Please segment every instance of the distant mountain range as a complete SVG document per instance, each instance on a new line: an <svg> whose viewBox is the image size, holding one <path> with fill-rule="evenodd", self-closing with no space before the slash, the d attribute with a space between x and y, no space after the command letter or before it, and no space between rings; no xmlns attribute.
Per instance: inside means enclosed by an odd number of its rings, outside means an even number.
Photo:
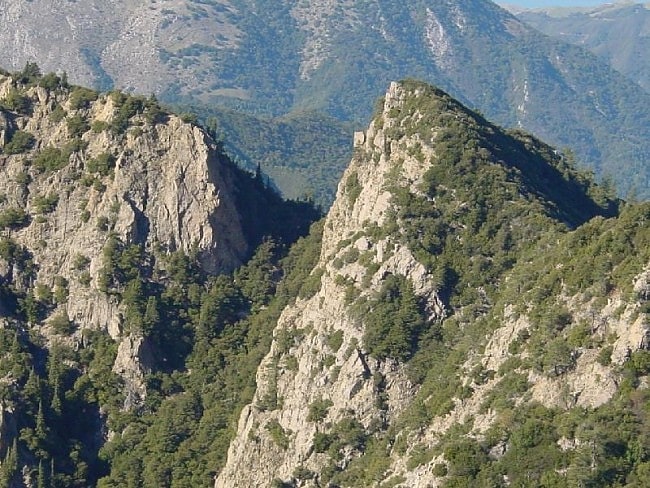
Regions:
<svg viewBox="0 0 650 488"><path fill-rule="evenodd" d="M640 199L650 197L649 141L650 137L650 94L584 49L548 38L488 0L409 1L396 4L387 0L304 2L243 0L179 0L147 4L130 0L74 2L57 2L50 0L0 2L0 21L14 27L0 34L0 65L17 71L28 61L37 61L45 71L65 68L71 81L147 94L154 92L165 102L222 106L264 117L307 111L323 112L340 120L359 123L368 119L372 102L392 79L415 78L432 82L504 126L525 128L559 148L572 147L579 160L600 175L611 174L623 195L633 190ZM342 169L348 159L334 156L327 164ZM297 163L291 153L284 167L289 173ZM270 141L283 148L284 138ZM302 164L319 165L318 157ZM256 143L254 138L246 142L250 148Z"/></svg>
<svg viewBox="0 0 650 488"><path fill-rule="evenodd" d="M525 10L518 13L518 17L542 32L560 40L585 47L609 62L612 66L635 81L645 89L650 91L650 9L650 5L630 2L608 4L593 8L574 9L564 8Z"/></svg>

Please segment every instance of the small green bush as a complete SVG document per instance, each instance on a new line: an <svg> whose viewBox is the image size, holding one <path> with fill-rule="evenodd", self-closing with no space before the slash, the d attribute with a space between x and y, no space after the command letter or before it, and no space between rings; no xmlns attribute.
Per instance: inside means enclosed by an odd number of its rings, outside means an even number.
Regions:
<svg viewBox="0 0 650 488"><path fill-rule="evenodd" d="M327 345L332 351L336 353L340 348L343 342L343 331L340 329L328 335L327 340Z"/></svg>
<svg viewBox="0 0 650 488"><path fill-rule="evenodd" d="M30 175L26 171L22 171L22 172L16 174L14 178L15 183L22 189L25 190L31 182L32 180Z"/></svg>
<svg viewBox="0 0 650 488"><path fill-rule="evenodd" d="M70 108L74 110L79 109L83 109L88 108L91 102L97 100L98 96L97 92L83 87L75 87L70 96L69 100L69 104Z"/></svg>
<svg viewBox="0 0 650 488"><path fill-rule="evenodd" d="M32 148L35 142L34 136L28 132L20 130L17 130L13 135L11 139L4 147L4 152L7 154L20 154L25 152Z"/></svg>
<svg viewBox="0 0 650 488"><path fill-rule="evenodd" d="M267 423L265 427L274 442L280 447L284 450L288 449L289 445L289 439L290 431L286 431L280 424L277 420L273 420Z"/></svg>
<svg viewBox="0 0 650 488"><path fill-rule="evenodd" d="M39 195L34 198L33 203L37 214L45 214L53 212L55 210L59 200L58 194L53 193L46 196Z"/></svg>
<svg viewBox="0 0 650 488"><path fill-rule="evenodd" d="M328 399L320 399L315 401L309 405L309 412L307 418L308 421L313 422L320 422L326 418L328 413L329 408L333 405L332 401Z"/></svg>
<svg viewBox="0 0 650 488"><path fill-rule="evenodd" d="M60 104L57 104L54 108L50 115L50 118L52 122L57 123L61 121L65 118L67 114L66 112Z"/></svg>
<svg viewBox="0 0 650 488"><path fill-rule="evenodd" d="M68 134L72 137L79 137L89 130L90 126L85 118L78 114L72 116L67 118L67 124Z"/></svg>
<svg viewBox="0 0 650 488"><path fill-rule="evenodd" d="M16 207L10 207L0 212L0 229L10 228L15 229L19 228L27 224L28 220L28 216L24 210Z"/></svg>
<svg viewBox="0 0 650 488"><path fill-rule="evenodd" d="M109 124L104 121L96 120L91 123L91 130L95 133L100 133L108 129L109 128Z"/></svg>
<svg viewBox="0 0 650 488"><path fill-rule="evenodd" d="M18 90L13 87L7 94L4 100L0 103L5 109L22 114L27 114L30 112L32 104L31 99Z"/></svg>
<svg viewBox="0 0 650 488"><path fill-rule="evenodd" d="M56 334L69 336L74 332L76 328L73 322L68 319L67 313L63 312L55 316L50 319L49 324L53 329Z"/></svg>
<svg viewBox="0 0 650 488"><path fill-rule="evenodd" d="M611 358L613 350L613 345L609 345L604 347L600 350L596 359L598 363L603 366L607 366L611 364Z"/></svg>
<svg viewBox="0 0 650 488"><path fill-rule="evenodd" d="M102 153L95 158L91 159L86 162L86 168L90 173L94 173L99 174L103 176L108 176L115 165L115 158L112 154L108 153Z"/></svg>
<svg viewBox="0 0 650 488"><path fill-rule="evenodd" d="M36 169L40 172L48 172L57 171L67 165L69 159L69 155L65 153L60 149L55 147L47 146L40 151L34 159L32 163L35 169Z"/></svg>

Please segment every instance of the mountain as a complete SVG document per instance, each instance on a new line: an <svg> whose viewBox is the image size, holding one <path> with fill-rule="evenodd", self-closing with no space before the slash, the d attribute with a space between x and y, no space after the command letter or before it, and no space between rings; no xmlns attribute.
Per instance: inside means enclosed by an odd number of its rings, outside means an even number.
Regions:
<svg viewBox="0 0 650 488"><path fill-rule="evenodd" d="M32 66L15 77L0 77L0 481L11 488L50 486L148 487L389 486L624 485L641 488L647 480L650 446L648 410L650 261L650 204L627 204L614 198L612 187L597 185L567 157L522 130L506 131L438 89L412 79L390 85L366 130L355 134L352 158L327 217L315 223L318 213L306 202L283 201L255 174L238 170L207 131L161 109L154 98L94 92L52 74L40 76Z"/></svg>
<svg viewBox="0 0 650 488"><path fill-rule="evenodd" d="M650 60L647 55L650 49L650 10L647 4L631 2L617 2L595 7L576 9L565 8L524 10L518 13L517 17L545 34L563 41L584 47L604 59L620 72L628 76L646 90L650 91Z"/></svg>
<svg viewBox="0 0 650 488"><path fill-rule="evenodd" d="M240 166L253 170L259 165L263 172L285 197L294 199L311 198L328 208L334 200L336 187L344 167L352 155L351 135L353 131L353 124L344 122L318 112L297 112L271 119L249 115L228 109L193 106L190 110L206 122L206 127L222 142L225 150Z"/></svg>
<svg viewBox="0 0 650 488"><path fill-rule="evenodd" d="M0 10L4 24L17 27L0 35L0 62L17 71L28 61L37 61L46 71L64 67L70 79L107 87L114 86L148 95L152 91L164 101L224 106L257 115L276 117L291 113L317 110L345 121L363 122L370 114L369 107L390 80L413 77L434 83L503 126L525 128L560 148L570 147L585 166L593 169L599 176L610 175L623 195L633 192L640 198L648 198L649 94L583 49L548 38L488 0L409 1L398 5L384 0L316 2L200 1L179 0L152 4L122 0L108 2L55 2L48 0L9 2ZM346 161L332 158L327 163L342 169ZM333 156L339 149L327 149Z"/></svg>
<svg viewBox="0 0 650 488"><path fill-rule="evenodd" d="M154 98L132 97L117 91L100 94L52 74L40 76L32 66L17 77L0 76L0 381L0 478L4 486L93 486L109 472L102 449L110 438L134 425L130 416L141 417L156 404L155 377L185 368L186 355L217 326L213 304L219 277L240 269L240 287L263 292L265 283L257 275L245 278L241 266L259 253L257 247L281 249L303 235L319 214L309 203L284 201L263 183L261 176L244 172L226 157L222 148L204 130L162 110ZM250 312L251 303L240 295L236 318L242 321ZM190 316L203 323L201 334L190 328Z"/></svg>
<svg viewBox="0 0 650 488"><path fill-rule="evenodd" d="M649 367L648 279L650 270L648 204L623 206L619 214L616 204L547 146L524 132L505 132L438 89L418 82L392 83L366 131L356 134L354 156L340 183L336 199L323 224L318 260L301 295L280 314L270 349L257 370L255 396L242 411L225 466L218 476L215 487L510 486L603 486L615 483L643 487L648 458L644 453L650 444L646 402Z"/></svg>

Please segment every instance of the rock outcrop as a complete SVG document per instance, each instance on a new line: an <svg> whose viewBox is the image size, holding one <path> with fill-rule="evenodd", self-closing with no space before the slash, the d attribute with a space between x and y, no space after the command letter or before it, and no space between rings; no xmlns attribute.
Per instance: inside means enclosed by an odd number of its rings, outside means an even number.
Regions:
<svg viewBox="0 0 650 488"><path fill-rule="evenodd" d="M116 243L123 247L138 246L144 251L162 256L178 251L196 254L207 274L234 270L250 253L235 200L236 171L205 132L175 116L156 115L159 119L147 118L142 109L130 117L122 129L115 129L121 105L129 102L120 94L94 95L84 89L17 87L15 80L3 76L0 80L0 99L18 95L27 109L20 112L2 111L0 120L4 149L0 157L0 212L24 209L24 222L6 225L2 232L4 241L27 251L31 265L27 271L5 255L1 261L3 278L25 289L29 286L48 294L61 293L53 302L52 318L63 315L77 327L67 341L80 343L85 328L107 330L115 340L122 341L115 368L125 379L132 397L144 398L143 372L152 361L151 356L142 363L142 337L130 336L133 332L124 321L124 308L116 297L100 288L107 264L107 247ZM8 150L7 140L17 134L28 134L31 142L21 149ZM88 101L78 101L85 92Z"/></svg>
<svg viewBox="0 0 650 488"><path fill-rule="evenodd" d="M372 478L376 484L391 479L391 486L439 486L447 473L443 453L434 450L451 428L463 428L472 439L481 439L497 421L499 412L486 406L499 387L505 367L528 356L517 352L518 342L525 341L535 327L527 311L516 311L504 300L494 307L483 288L477 287L475 301L485 301L485 309L476 304L456 305L449 330L489 315L494 325L472 344L449 381L458 381L458 388L445 407L430 406L442 392L425 391L409 377L407 361L369 353L366 335L370 326L361 306L377 296L389 276L405 278L419 301L428 329L432 331L452 313L442 294L441 281L399 235L408 216L401 215L398 194L418 195L436 209L436 199L424 190L427 171L441 158L444 127L428 126L425 131L411 130L411 125L428 116L418 108L419 101L433 97L422 85L392 84L367 132L355 134L355 154L338 187L337 197L325 222L319 263L309 279L318 281L317 291L287 307L278 321L271 349L257 371L257 389L253 402L242 410L235 438L230 446L227 463L216 479L216 488L284 486L327 486L334 473L345 473L366 450L365 441L347 440L331 451L337 440L360 431L366 439L389 439L375 459L382 467ZM518 402L537 401L550 408L597 407L611 399L617 390L620 373L614 368L626 361L625 352L640 349L647 326L644 316L638 317L638 301L619 300L603 308L591 307L587 296L560 297L556 306L571 309L576 324L585 319L608 322L612 363L599 359L599 349L582 345L574 351L570 373L514 368L530 386L528 399L518 398ZM405 414L420 410L441 408L425 425L409 430ZM458 111L444 98L438 106L447 119L462 120L468 114ZM511 203L538 198L521 188ZM505 442L493 448L495 459L507 449ZM433 453L421 463L411 462L425 451ZM456 201L454 210L461 214L469 204ZM643 291L643 275L638 275L636 289ZM593 326L586 335L604 333ZM347 486L359 486L348 480Z"/></svg>

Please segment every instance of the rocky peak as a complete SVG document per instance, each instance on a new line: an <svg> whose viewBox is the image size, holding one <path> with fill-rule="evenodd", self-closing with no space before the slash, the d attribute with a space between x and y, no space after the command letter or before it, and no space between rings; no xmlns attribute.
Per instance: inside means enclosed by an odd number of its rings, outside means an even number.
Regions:
<svg viewBox="0 0 650 488"><path fill-rule="evenodd" d="M585 224L591 217L609 212L612 202L598 204L590 194L597 191L551 149L528 135L516 132L507 134L432 86L408 81L391 84L367 130L354 135L354 156L339 185L337 197L325 221L319 262L309 278L310 292L284 309L276 327L271 349L258 368L255 400L242 411L226 465L217 478L216 487L281 486L367 486L386 481L391 486L439 486L454 468L453 441L484 439L505 420L502 403L527 405L531 398L550 409L598 408L617 394L618 367L642 346L648 325L638 313L643 274L620 285L640 290L632 300L613 300L607 307L567 281L545 302L525 278L528 269L563 269L556 256L543 258L554 243L571 241L573 226L617 225L601 218ZM634 249L639 274L650 259L641 247ZM603 328L585 326L588 316L593 324L609 322L610 344L605 346ZM509 444L490 443L494 460L504 456ZM519 391L503 393L509 381L518 382ZM546 353L537 341L548 341L550 352ZM599 233L577 229L593 238ZM621 312L614 321L613 308Z"/></svg>
<svg viewBox="0 0 650 488"><path fill-rule="evenodd" d="M63 317L75 325L76 330L68 340L80 342L86 328L108 330L115 340L124 340L114 370L125 377L130 389L144 397L143 376L152 363L151 352L146 359L141 353L147 346L141 337L129 337L132 331L125 319L125 308L105 284L109 250L139 248L142 252L165 256L178 251L196 255L207 273L230 271L243 262L250 250L235 198L239 174L203 130L174 116L162 113L154 101L127 97L117 92L99 95L81 87L70 88L59 81L55 88L45 88L37 83L26 85L10 77L0 77L0 99L5 103L0 118L3 142L0 157L0 185L2 196L0 215L4 215L2 240L8 246L25 251L29 266L12 255L2 256L2 278L24 292L34 289L51 303L50 319L44 322L43 329L56 338L52 320Z"/></svg>

